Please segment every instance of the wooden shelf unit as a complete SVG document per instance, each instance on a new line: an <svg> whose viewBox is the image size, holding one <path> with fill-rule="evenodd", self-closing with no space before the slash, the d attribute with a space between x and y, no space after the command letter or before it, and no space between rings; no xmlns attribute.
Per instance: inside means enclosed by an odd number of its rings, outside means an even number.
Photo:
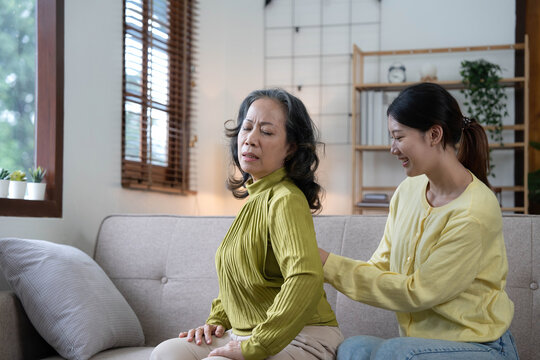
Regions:
<svg viewBox="0 0 540 360"><path fill-rule="evenodd" d="M527 34L523 43L499 45L443 48L363 52L354 44L353 49L353 65L352 74L353 78L352 101L352 196L352 213L361 213L365 210L382 209L389 209L378 204L372 205L361 202L364 193L376 191L383 192L393 192L396 187L380 186L364 186L363 181L363 153L367 151L390 151L390 145L367 145L358 143L361 120L357 108L361 91L399 91L418 82L391 83L364 83L364 58L374 56L402 55L469 52L474 51L511 50L524 51L524 76L504 78L499 81L502 87L523 88L523 123L504 125L502 130L509 130L523 133L523 141L502 144L490 143L490 148L496 150L520 150L523 155L523 185L514 185L494 187L497 193L504 191L523 194L523 206L502 207L502 211L514 212L527 214L529 205L527 176L529 171L528 161L529 139L529 47ZM448 81L433 81L447 89L464 89L465 87L461 80L452 80ZM484 126L486 130L494 126Z"/></svg>

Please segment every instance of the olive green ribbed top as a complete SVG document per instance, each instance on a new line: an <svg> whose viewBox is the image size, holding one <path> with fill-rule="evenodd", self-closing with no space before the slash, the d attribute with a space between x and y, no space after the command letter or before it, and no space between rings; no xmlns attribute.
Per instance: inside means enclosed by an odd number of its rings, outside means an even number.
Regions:
<svg viewBox="0 0 540 360"><path fill-rule="evenodd" d="M282 168L247 186L249 198L234 221L216 253L216 265L220 289L218 297L213 301L208 323L232 328L236 335L251 335L250 339L242 342L242 354L247 359L261 359L276 354L291 342L305 325L337 326L337 322L323 289L323 275L310 208L303 193L286 175L286 169Z"/></svg>

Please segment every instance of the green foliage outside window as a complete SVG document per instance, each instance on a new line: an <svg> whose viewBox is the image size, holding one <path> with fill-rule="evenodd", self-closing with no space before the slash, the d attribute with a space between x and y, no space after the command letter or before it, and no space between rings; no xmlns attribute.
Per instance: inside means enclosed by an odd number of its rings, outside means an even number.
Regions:
<svg viewBox="0 0 540 360"><path fill-rule="evenodd" d="M0 167L13 171L19 169L26 169L34 166L35 99L36 73L36 25L35 6L36 0L0 0Z"/></svg>

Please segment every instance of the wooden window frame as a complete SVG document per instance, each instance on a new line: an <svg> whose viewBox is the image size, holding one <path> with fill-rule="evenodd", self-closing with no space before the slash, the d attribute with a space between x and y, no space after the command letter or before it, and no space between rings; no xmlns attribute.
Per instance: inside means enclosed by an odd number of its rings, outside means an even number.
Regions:
<svg viewBox="0 0 540 360"><path fill-rule="evenodd" d="M127 89L126 68L126 36L129 30L136 30L128 25L126 21L126 0L124 0L123 51L123 86L122 121L122 161L121 182L123 188L161 192L186 195L195 193L189 186L190 175L189 156L189 149L196 140L190 141L191 91L194 82L191 72L194 51L195 11L197 7L197 0L170 0L169 11L170 20L169 27L180 31L169 33L169 47L167 51L169 58L169 84L168 103L165 111L168 115L168 135L167 166L153 165L148 145L148 123L147 112L152 106L152 99L144 96L148 91L148 50L149 44L153 44L146 31L140 32L142 48L142 75L141 94L128 93ZM133 102L135 97L139 99L141 108L140 161L126 159L126 102ZM147 1L143 1L142 16L143 28L147 28L151 14Z"/></svg>
<svg viewBox="0 0 540 360"><path fill-rule="evenodd" d="M36 164L48 170L44 180L47 184L45 200L40 201L0 198L0 216L35 217L47 217L62 218L63 140L64 84L64 0L37 0L36 7L37 17L37 84L36 105L37 117L35 135L35 154Z"/></svg>

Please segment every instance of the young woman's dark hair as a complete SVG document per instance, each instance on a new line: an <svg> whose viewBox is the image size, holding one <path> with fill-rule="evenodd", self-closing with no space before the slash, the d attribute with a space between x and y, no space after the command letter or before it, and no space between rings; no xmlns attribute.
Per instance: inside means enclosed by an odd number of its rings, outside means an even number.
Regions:
<svg viewBox="0 0 540 360"><path fill-rule="evenodd" d="M251 175L242 171L238 158L238 135L249 108L254 101L261 98L270 98L281 104L286 116L286 129L287 143L294 145L294 152L285 158L284 166L288 176L305 195L311 209L316 211L321 209L321 198L322 188L316 181L315 172L319 164L319 159L317 154L318 132L303 103L296 97L281 89L267 89L263 90L255 90L248 95L241 104L236 123L232 120L226 121L225 126L226 135L230 138L230 151L235 167L240 170L242 178L235 178L233 173L227 178L227 187L236 198L246 198L248 194L244 185Z"/></svg>
<svg viewBox="0 0 540 360"><path fill-rule="evenodd" d="M423 132L435 125L440 125L443 130L443 138L442 143L444 149L448 145L458 149L457 157L459 161L479 179L489 187L491 187L487 178L487 174L489 167L489 154L488 141L485 131L477 121L464 117L455 98L441 86L433 83L420 83L409 87L403 90L388 108L387 116L391 116L399 123Z"/></svg>

